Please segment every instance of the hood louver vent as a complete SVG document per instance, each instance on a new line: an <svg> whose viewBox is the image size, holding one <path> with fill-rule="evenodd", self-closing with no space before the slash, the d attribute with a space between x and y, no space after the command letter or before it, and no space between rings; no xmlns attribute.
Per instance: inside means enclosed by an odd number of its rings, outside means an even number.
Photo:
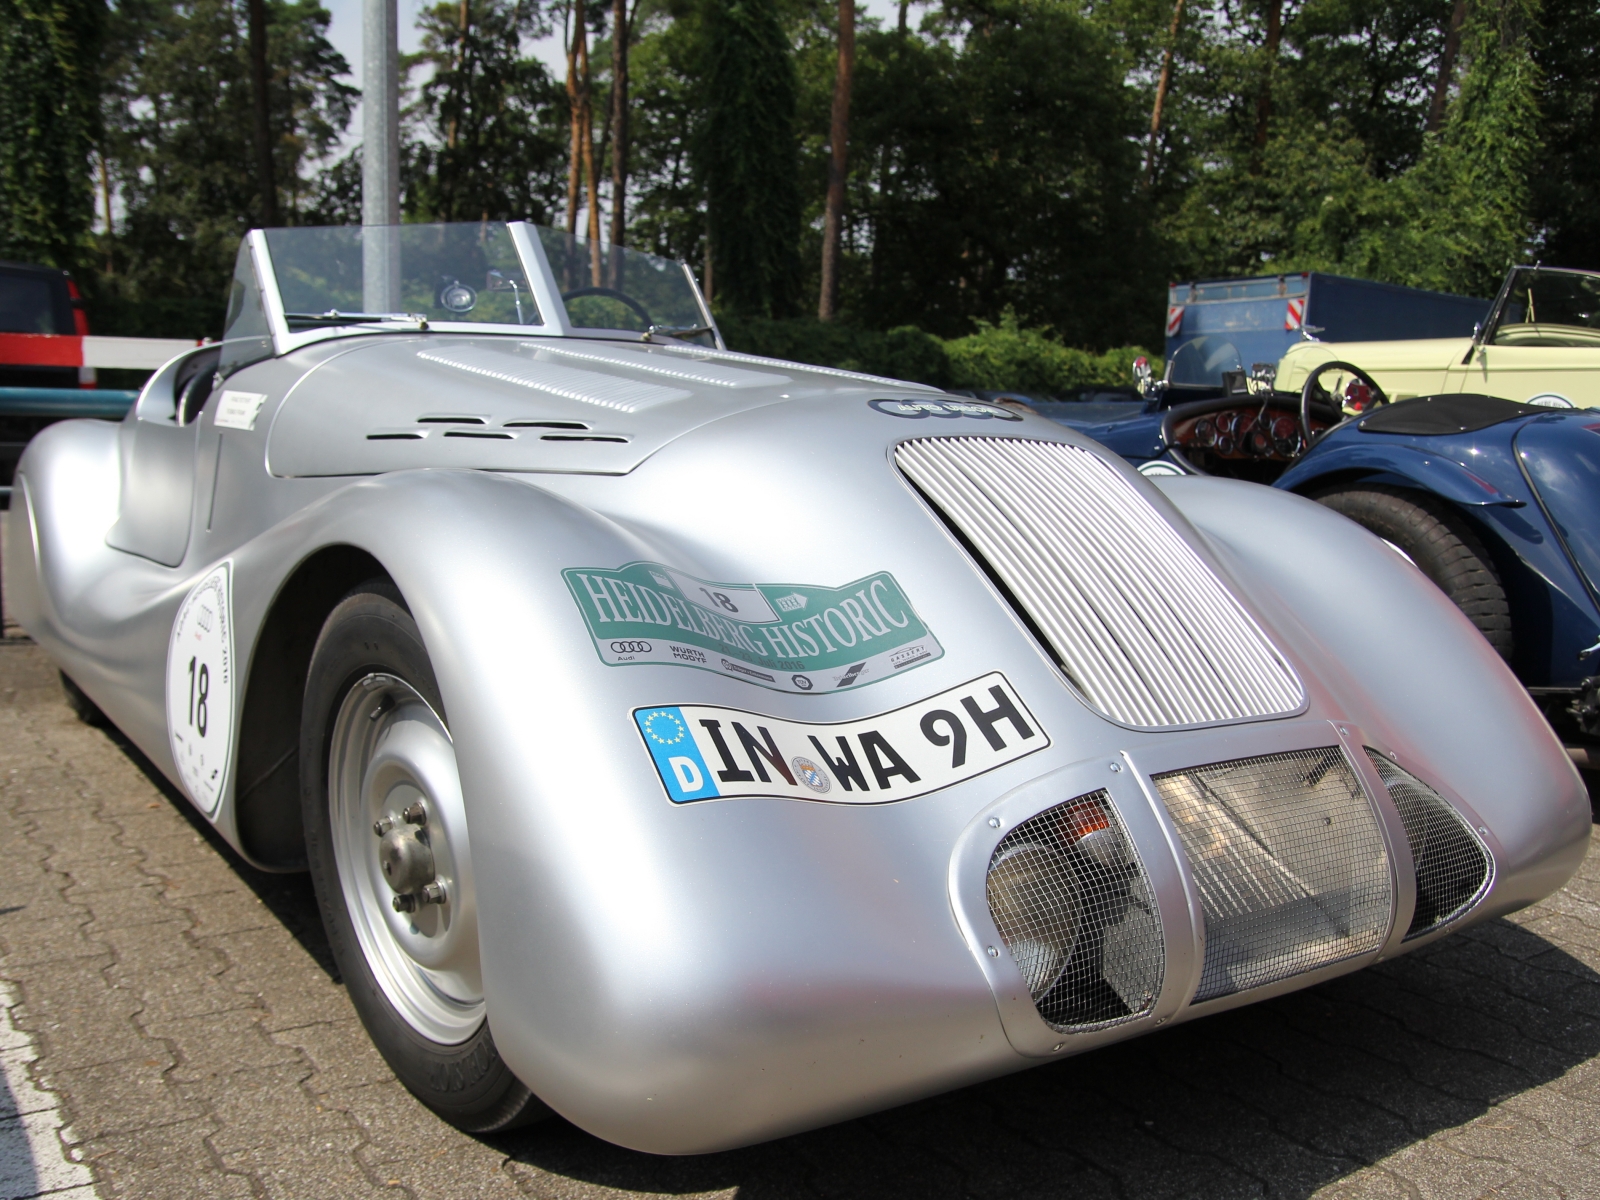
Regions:
<svg viewBox="0 0 1600 1200"><path fill-rule="evenodd" d="M965 540L1046 641L1064 670L1092 706L1115 721L1144 729L1211 724L1286 715L1302 708L1305 693L1294 672L1210 568L1137 489L1095 453L1063 443L983 437L913 439L896 447L896 464Z"/></svg>
<svg viewBox="0 0 1600 1200"><path fill-rule="evenodd" d="M1368 747L1366 752L1400 814L1413 857L1417 896L1414 914L1405 936L1406 941L1456 921L1477 905L1488 890L1493 878L1493 861L1481 839L1457 811L1428 786Z"/></svg>

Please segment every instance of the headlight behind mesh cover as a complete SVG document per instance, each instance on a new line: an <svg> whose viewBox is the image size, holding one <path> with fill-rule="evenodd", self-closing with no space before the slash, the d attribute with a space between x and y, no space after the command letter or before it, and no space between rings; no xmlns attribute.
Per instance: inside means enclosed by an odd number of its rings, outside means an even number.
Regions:
<svg viewBox="0 0 1600 1200"><path fill-rule="evenodd" d="M1152 890L1140 860L1106 791L1096 791L1046 810L1019 825L996 846L988 868L987 895L991 916L1021 972L1042 1018L1058 1031L1082 1031L1119 1024L1150 1012L1160 991L1164 969L1163 933Z"/></svg>

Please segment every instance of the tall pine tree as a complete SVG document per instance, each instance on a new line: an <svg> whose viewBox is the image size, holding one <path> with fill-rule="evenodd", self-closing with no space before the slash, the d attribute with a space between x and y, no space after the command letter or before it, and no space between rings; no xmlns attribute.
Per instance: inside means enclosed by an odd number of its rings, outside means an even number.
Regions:
<svg viewBox="0 0 1600 1200"><path fill-rule="evenodd" d="M772 0L708 0L702 24L704 61L703 121L697 146L699 169L706 193L715 300L737 314L787 317L797 312L800 293L798 148L795 125L797 84L789 46Z"/></svg>

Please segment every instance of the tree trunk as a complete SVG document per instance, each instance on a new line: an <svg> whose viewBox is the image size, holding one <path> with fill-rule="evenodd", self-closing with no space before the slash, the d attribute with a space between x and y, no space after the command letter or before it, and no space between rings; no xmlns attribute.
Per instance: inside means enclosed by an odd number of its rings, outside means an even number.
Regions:
<svg viewBox="0 0 1600 1200"><path fill-rule="evenodd" d="M261 203L261 222L264 227L278 226L279 218L273 164L268 85L267 44L267 27L265 0L248 0L248 47L251 67L257 185Z"/></svg>
<svg viewBox="0 0 1600 1200"><path fill-rule="evenodd" d="M586 193L587 205L585 236L588 242L591 286L601 286L598 196L594 157L592 79L586 28L580 26L577 44L578 135L580 144L574 148L581 152L582 183ZM569 219L569 225L575 229L575 212ZM584 12L580 0L579 13Z"/></svg>
<svg viewBox="0 0 1600 1200"><path fill-rule="evenodd" d="M818 318L825 321L832 321L837 314L842 220L845 198L849 120L854 54L854 0L839 0L839 55L831 118L829 176L824 221Z"/></svg>
<svg viewBox="0 0 1600 1200"><path fill-rule="evenodd" d="M461 0L459 7L458 24L459 36L453 55L452 69L458 73L464 64L466 36L469 25L469 0ZM450 118L446 140L448 149L455 150L458 140L459 112ZM457 86L458 105L465 90L461 85L458 77Z"/></svg>
<svg viewBox="0 0 1600 1200"><path fill-rule="evenodd" d="M910 0L900 0L898 7L898 33L902 36L906 35L908 31L908 10Z"/></svg>
<svg viewBox="0 0 1600 1200"><path fill-rule="evenodd" d="M1253 142L1253 154L1252 172L1259 172L1261 164L1261 154L1267 144L1271 111L1271 94L1272 80L1281 40L1282 0L1267 0L1267 25L1265 47L1266 68L1258 98L1256 126Z"/></svg>
<svg viewBox="0 0 1600 1200"><path fill-rule="evenodd" d="M1168 92L1175 51L1176 40L1180 26L1185 0L1177 0L1175 5L1152 111L1144 183L1148 186L1152 179L1156 161L1161 120L1165 101Z"/></svg>
<svg viewBox="0 0 1600 1200"><path fill-rule="evenodd" d="M613 0L612 34L611 159L612 209L610 217L609 240L614 246L624 245L625 235L629 145L629 64L631 29L627 0ZM613 257L611 286L621 288L621 255Z"/></svg>
<svg viewBox="0 0 1600 1200"><path fill-rule="evenodd" d="M578 62L581 44L583 60L587 61L586 20L583 0L571 0L568 9L568 17L571 23L566 47L567 67L566 89L569 105L571 126L568 180L567 232L575 235L577 231L577 214L580 201L580 176L582 163L583 111L584 98L581 93Z"/></svg>
<svg viewBox="0 0 1600 1200"><path fill-rule="evenodd" d="M1454 68L1460 45L1462 30L1466 14L1466 0L1456 0L1442 49L1437 80L1425 128L1426 133L1436 133L1442 126L1447 105L1449 91L1454 75Z"/></svg>

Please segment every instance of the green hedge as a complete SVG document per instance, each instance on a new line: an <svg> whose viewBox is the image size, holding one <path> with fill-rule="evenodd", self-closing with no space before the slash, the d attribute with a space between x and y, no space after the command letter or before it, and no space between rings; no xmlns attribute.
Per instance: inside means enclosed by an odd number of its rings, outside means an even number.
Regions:
<svg viewBox="0 0 1600 1200"><path fill-rule="evenodd" d="M1016 391L1040 395L1061 394L1092 385L1131 385L1133 359L1148 352L1133 346L1115 348L1098 354L1065 345L1045 330L1021 328L1014 314L1007 312L997 326L981 321L977 332L958 339L942 339L910 325L882 332L808 318L780 320L719 316L719 326L729 347L745 352L893 377L942 387ZM1155 374L1160 375L1161 361L1150 355Z"/></svg>

